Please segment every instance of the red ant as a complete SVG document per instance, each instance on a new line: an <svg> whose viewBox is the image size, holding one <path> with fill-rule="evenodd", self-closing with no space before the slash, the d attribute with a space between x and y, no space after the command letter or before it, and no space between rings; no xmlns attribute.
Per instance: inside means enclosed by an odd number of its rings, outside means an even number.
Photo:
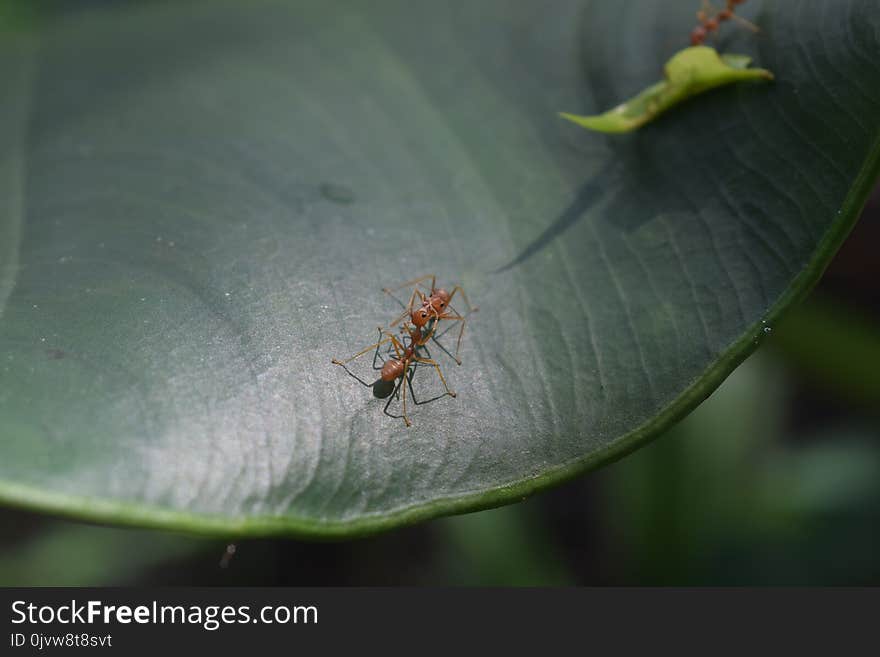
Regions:
<svg viewBox="0 0 880 657"><path fill-rule="evenodd" d="M388 408L392 400L399 395L400 389L403 385L403 419L407 427L412 426L406 411L406 391L408 386L415 404L427 403L446 395L456 398L456 392L450 391L437 362L430 358L424 358L415 354L418 347L424 347L428 340L432 338L436 328L436 324L432 326L428 332L423 334L421 328L404 324L403 329L409 334L410 342L405 346L393 333L378 327L380 340L344 361L333 359L332 363L341 366L353 377L367 387L373 387L380 382L392 383L399 378L400 380L382 411L391 417L401 417L389 414ZM396 354L382 364L379 380L371 385L350 371L345 365L375 348L374 365L380 347L390 342ZM434 366L446 392L432 399L420 402L416 400L409 371L417 363Z"/></svg>
<svg viewBox="0 0 880 657"><path fill-rule="evenodd" d="M715 32L719 29L721 23L731 19L736 20L750 29L757 32L758 28L748 21L740 17L735 14L736 7L746 1L744 0L726 0L726 7L713 13L712 15L713 7L707 0L703 0L703 8L697 12L697 19L699 23L691 32L691 43L693 46L702 45L709 34Z"/></svg>
<svg viewBox="0 0 880 657"><path fill-rule="evenodd" d="M408 318L416 328L421 329L433 320L437 322L444 320L461 321L461 327L457 341L454 359L461 366L461 361L458 355L467 317L457 312L449 303L458 291L467 305L469 314L479 309L471 306L462 287L456 285L450 293L444 289L436 287L436 275L430 274L404 283L394 288L382 288L385 293L391 295L393 291L406 287L414 287L408 303L404 305L405 311L389 324L392 328ZM417 287L429 278L431 282L430 292L427 296ZM433 327L425 340L433 336ZM416 297L418 297L420 305L416 307Z"/></svg>

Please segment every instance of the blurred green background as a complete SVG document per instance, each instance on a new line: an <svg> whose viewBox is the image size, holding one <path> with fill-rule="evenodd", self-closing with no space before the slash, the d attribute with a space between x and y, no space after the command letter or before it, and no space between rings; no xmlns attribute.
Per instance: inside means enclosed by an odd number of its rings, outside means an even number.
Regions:
<svg viewBox="0 0 880 657"><path fill-rule="evenodd" d="M880 263L875 254L880 238L880 188L810 299L773 330L761 349L744 364L691 416L647 447L610 466L514 506L430 522L367 539L326 544L274 539L234 542L153 531L93 526L15 510L0 510L0 585L861 585L880 584L880 285Z"/></svg>

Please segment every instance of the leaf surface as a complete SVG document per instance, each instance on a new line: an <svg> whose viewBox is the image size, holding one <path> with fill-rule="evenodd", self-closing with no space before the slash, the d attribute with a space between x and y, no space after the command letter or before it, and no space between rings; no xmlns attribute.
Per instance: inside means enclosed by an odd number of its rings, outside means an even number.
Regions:
<svg viewBox="0 0 880 657"><path fill-rule="evenodd" d="M756 345L784 309L805 295L853 224L877 173L880 129L880 19L873 0L750 2L743 11L763 32L726 31L719 50L749 54L777 76L773 84L733 85L704 95L629 136L593 135L557 118L559 108L593 114L659 79L663 63L686 43L695 2L560 1L550 10L534 2L261 2L108 3L41 17L0 44L4 85L0 113L0 498L10 503L95 519L227 534L354 535L444 514L507 503L621 456L662 431L704 399ZM460 282L479 309L464 335L461 368L433 350L457 396L414 407L412 429L382 413L382 401L329 362L363 349L400 309L379 290L428 272L446 287ZM413 387L425 397L437 388L435 373L419 367Z"/></svg>

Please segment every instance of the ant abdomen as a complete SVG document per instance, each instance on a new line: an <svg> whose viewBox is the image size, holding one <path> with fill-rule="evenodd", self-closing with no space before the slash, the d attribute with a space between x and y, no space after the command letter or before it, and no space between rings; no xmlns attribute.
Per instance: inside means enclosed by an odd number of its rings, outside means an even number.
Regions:
<svg viewBox="0 0 880 657"><path fill-rule="evenodd" d="M381 370L381 380L388 382L393 381L403 375L404 371L404 364L401 360L391 359L385 362Z"/></svg>

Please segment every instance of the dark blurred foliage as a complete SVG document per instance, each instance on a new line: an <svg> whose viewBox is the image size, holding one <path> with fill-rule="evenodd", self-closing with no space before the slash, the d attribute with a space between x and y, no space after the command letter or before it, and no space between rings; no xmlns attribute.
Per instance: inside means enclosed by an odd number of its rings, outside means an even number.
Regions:
<svg viewBox="0 0 880 657"><path fill-rule="evenodd" d="M808 301L789 315L757 352L693 414L655 442L615 464L514 506L425 523L371 538L335 543L309 543L292 540L247 540L227 550L227 542L161 532L92 526L15 510L0 511L0 585L141 584L164 585L772 585L784 584L859 585L880 583L880 291L880 264L875 251L880 239L880 196L877 192L847 242Z"/></svg>

